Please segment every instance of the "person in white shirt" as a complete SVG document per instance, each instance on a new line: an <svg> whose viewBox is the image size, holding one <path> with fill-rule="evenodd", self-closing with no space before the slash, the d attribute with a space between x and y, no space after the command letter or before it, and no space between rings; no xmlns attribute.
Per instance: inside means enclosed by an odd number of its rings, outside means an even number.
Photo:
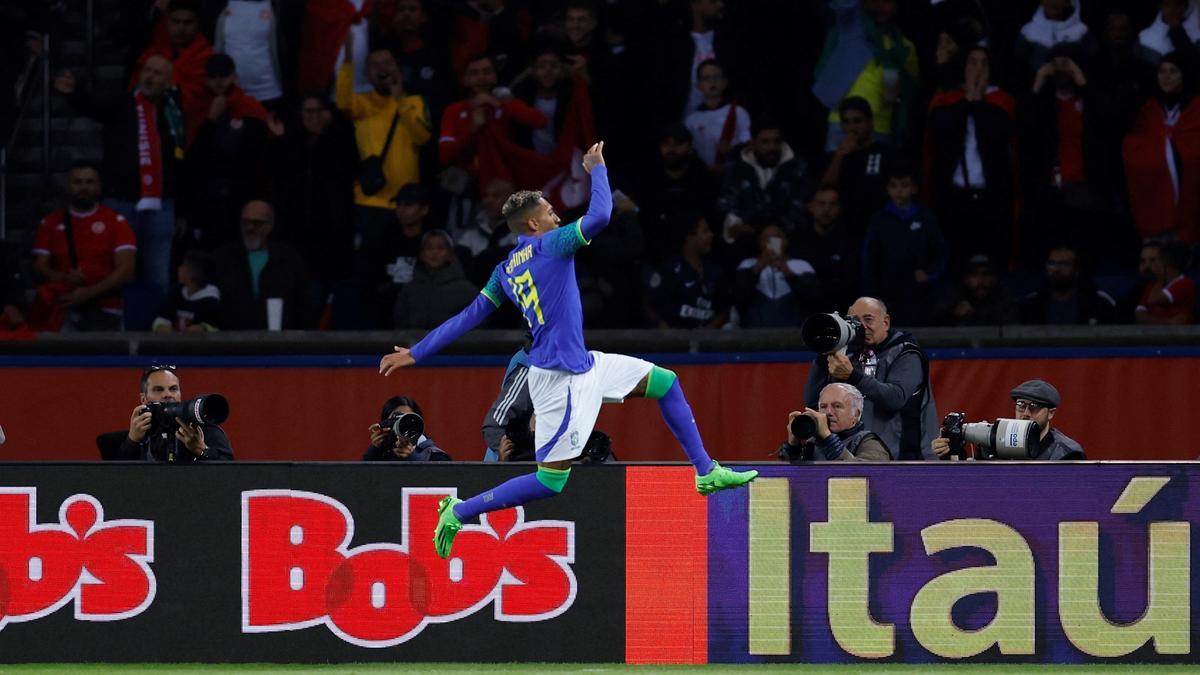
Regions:
<svg viewBox="0 0 1200 675"><path fill-rule="evenodd" d="M718 169L736 156L736 150L750 140L751 119L749 113L733 101L727 100L726 95L729 84L722 65L716 59L707 59L697 67L697 88L703 96L703 104L697 109L689 113L685 119L685 124L693 135L695 152L705 164L714 169Z"/></svg>

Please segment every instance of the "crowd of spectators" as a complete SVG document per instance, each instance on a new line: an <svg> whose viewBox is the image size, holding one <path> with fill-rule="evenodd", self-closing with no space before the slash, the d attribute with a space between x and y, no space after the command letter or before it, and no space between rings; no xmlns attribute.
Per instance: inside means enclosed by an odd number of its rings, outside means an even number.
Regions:
<svg viewBox="0 0 1200 675"><path fill-rule="evenodd" d="M73 181L68 208L47 215L37 236L37 299L23 305L7 269L2 331L27 320L34 329L110 328L123 303L126 330L430 328L465 306L514 241L498 208L515 189L541 189L567 221L587 207L588 181L579 158L592 141L606 140L614 190L613 224L577 259L587 327L789 327L816 311L843 311L860 294L880 297L904 326L1124 322L1193 323L1195 315L1193 248L1200 234L1200 4L1192 0L797 0L790 2L699 0L142 0L126 94L105 100L79 74L61 70L53 85L75 112L103 122L103 161L90 169L101 192L88 204ZM97 239L95 212L114 259L91 271L69 251L83 239ZM520 316L511 310L492 317L491 326L515 328ZM121 254L136 246L136 274Z"/></svg>

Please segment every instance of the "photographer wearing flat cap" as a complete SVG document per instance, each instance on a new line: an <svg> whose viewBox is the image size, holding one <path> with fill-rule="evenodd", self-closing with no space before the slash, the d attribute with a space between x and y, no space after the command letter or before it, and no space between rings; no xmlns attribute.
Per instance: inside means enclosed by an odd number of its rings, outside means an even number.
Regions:
<svg viewBox="0 0 1200 675"><path fill-rule="evenodd" d="M1031 448L1032 459L1036 461L1075 460L1085 460L1086 456L1081 445L1060 431L1052 428L1051 421L1061 401L1060 394L1054 386L1043 380L1035 379L1024 382L1010 391L1010 395L1014 402L1015 409L1014 419L1034 421L1038 429L1038 439ZM948 439L938 438L933 441L933 450L940 458L950 452L950 443Z"/></svg>

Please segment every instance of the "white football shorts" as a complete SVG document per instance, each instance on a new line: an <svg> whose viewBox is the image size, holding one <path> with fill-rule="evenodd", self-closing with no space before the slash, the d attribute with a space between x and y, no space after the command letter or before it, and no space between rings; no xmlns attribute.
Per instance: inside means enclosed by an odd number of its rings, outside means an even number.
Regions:
<svg viewBox="0 0 1200 675"><path fill-rule="evenodd" d="M623 400L649 373L653 366L650 362L629 356L591 351L595 363L589 371L578 374L563 370L544 369L530 366L527 380L536 418L535 435L535 455L538 462L554 462L574 459L582 454L583 448L594 427L601 405L606 401Z"/></svg>

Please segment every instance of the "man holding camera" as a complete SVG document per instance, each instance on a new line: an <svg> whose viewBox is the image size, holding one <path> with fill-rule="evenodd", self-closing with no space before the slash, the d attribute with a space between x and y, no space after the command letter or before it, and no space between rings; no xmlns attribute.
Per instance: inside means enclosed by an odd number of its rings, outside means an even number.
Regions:
<svg viewBox="0 0 1200 675"><path fill-rule="evenodd" d="M891 330L890 319L883 301L869 297L861 297L848 309L847 318L860 322L863 334L857 346L852 340L848 352L838 351L817 359L810 371L805 390L805 403L810 408L818 407L820 394L829 383L844 382L856 388L863 395L862 423L866 429L875 433L891 453L892 459L921 460L927 453L932 460L931 444L939 429L936 406L929 382L927 356L909 333Z"/></svg>
<svg viewBox="0 0 1200 675"><path fill-rule="evenodd" d="M1044 380L1036 379L1024 382L1010 391L1010 395L1014 402L1015 410L1014 418L1023 421L1032 421L1038 428L1038 438L1029 451L1030 459L1037 461L1074 460L1085 460L1086 456L1080 444L1067 436L1060 430L1054 430L1051 425L1051 421L1061 400L1059 393L1055 387ZM944 458L951 450L950 439L940 437L932 441L932 450L940 458Z"/></svg>
<svg viewBox="0 0 1200 675"><path fill-rule="evenodd" d="M891 461L891 453L877 434L864 428L862 417L864 397L858 389L846 383L836 382L825 386L820 392L819 411L807 407L803 412L794 411L789 414L788 427L788 440L778 451L780 458L788 461L809 460L844 461Z"/></svg>
<svg viewBox="0 0 1200 675"><path fill-rule="evenodd" d="M187 424L178 415L172 419L154 415L150 408L156 403L177 404L182 400L181 384L174 366L151 366L144 371L141 380L140 402L131 415L128 433L121 443L118 453L119 459L174 463L199 463L207 461L230 461L234 459L232 448L224 431L215 424Z"/></svg>

